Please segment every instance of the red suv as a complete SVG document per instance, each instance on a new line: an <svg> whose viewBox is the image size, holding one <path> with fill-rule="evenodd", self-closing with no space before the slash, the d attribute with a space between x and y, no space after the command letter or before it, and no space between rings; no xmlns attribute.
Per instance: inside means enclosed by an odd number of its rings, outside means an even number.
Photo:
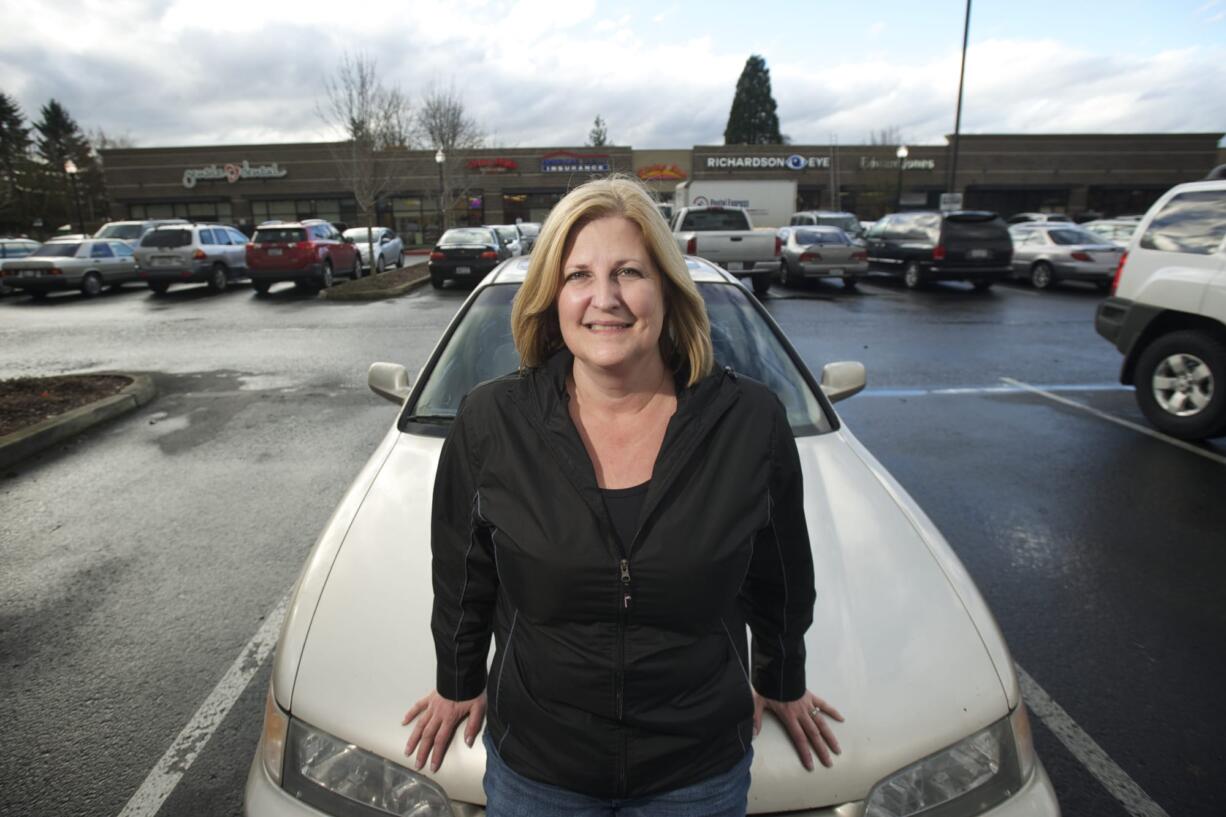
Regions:
<svg viewBox="0 0 1226 817"><path fill-rule="evenodd" d="M256 295L265 295L274 282L291 281L300 289L315 292L332 286L335 276L361 277L362 271L360 257L352 239L343 238L333 225L324 220L312 219L299 222L265 223L258 227L246 249L247 268Z"/></svg>

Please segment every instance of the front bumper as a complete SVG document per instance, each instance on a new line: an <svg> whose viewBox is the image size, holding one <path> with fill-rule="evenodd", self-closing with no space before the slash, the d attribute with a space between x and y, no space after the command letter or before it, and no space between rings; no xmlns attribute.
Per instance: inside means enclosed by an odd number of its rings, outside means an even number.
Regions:
<svg viewBox="0 0 1226 817"><path fill-rule="evenodd" d="M432 276L439 276L459 280L479 280L495 268L502 261L498 260L474 260L431 262L427 265Z"/></svg>

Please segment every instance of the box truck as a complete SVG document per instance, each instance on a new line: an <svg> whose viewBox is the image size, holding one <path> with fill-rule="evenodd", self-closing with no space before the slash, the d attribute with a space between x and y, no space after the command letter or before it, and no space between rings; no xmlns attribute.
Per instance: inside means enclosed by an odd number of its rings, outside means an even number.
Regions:
<svg viewBox="0 0 1226 817"><path fill-rule="evenodd" d="M673 203L674 208L689 207L739 207L747 210L756 228L777 228L788 224L791 214L797 210L797 184L795 180L782 179L772 180L734 180L686 180L677 185Z"/></svg>

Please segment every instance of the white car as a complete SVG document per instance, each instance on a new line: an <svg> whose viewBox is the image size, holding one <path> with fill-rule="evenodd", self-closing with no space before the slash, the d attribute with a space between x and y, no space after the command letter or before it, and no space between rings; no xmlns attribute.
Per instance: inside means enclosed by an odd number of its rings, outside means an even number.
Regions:
<svg viewBox="0 0 1226 817"><path fill-rule="evenodd" d="M352 238L361 260L361 266L369 272L381 273L392 267L398 268L404 265L404 247L402 239L393 231L386 227L372 227L368 239L367 228L363 227L348 228L342 234L344 238ZM371 265L371 250L373 244L375 264Z"/></svg>
<svg viewBox="0 0 1226 817"><path fill-rule="evenodd" d="M1055 817L1060 812L1049 778L1035 754L1014 665L996 623L968 574L932 522L838 419L830 404L862 390L866 375L860 363L830 363L816 382L768 314L733 276L702 259L686 259L709 309L717 362L771 385L786 407L801 457L818 594L807 642L807 685L840 709L847 721L834 727L843 750L832 768L806 772L784 728L769 715L755 740L749 813L882 817L920 814ZM436 683L431 618L430 502L440 448L462 396L477 383L518 368L510 330L510 309L530 259L512 257L487 276L462 306L411 389L403 366L377 362L369 372L370 388L404 408L337 508L308 558L290 602L276 652L262 736L249 771L244 810L254 817L358 814L377 813L468 816L484 814L482 742L466 747L458 730L439 772L414 771L403 753L410 729L400 725L405 710Z"/></svg>
<svg viewBox="0 0 1226 817"><path fill-rule="evenodd" d="M524 247L520 233L515 225L492 225L491 228L495 231L502 242L509 250L512 256L517 256L524 255Z"/></svg>

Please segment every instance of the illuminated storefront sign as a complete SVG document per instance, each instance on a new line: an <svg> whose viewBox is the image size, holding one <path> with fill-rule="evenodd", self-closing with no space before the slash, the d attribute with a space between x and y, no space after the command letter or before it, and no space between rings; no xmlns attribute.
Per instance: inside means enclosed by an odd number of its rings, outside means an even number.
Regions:
<svg viewBox="0 0 1226 817"><path fill-rule="evenodd" d="M677 164L654 164L640 168L636 172L637 176L643 181L679 181L687 179L687 175Z"/></svg>
<svg viewBox="0 0 1226 817"><path fill-rule="evenodd" d="M797 153L786 156L710 156L706 158L706 169L780 169L797 171L830 167L831 160L829 156L802 156Z"/></svg>
<svg viewBox="0 0 1226 817"><path fill-rule="evenodd" d="M230 184L242 179L261 178L280 178L287 175L287 170L279 167L278 163L272 163L252 166L246 159L239 163L213 164L196 168L188 168L183 171L182 184L186 189L194 188L199 181L214 181L225 180Z"/></svg>
<svg viewBox="0 0 1226 817"><path fill-rule="evenodd" d="M609 172L611 167L610 157L606 155L583 155L565 151L557 151L544 154L541 160L541 173L550 173L594 172L598 173Z"/></svg>
<svg viewBox="0 0 1226 817"><path fill-rule="evenodd" d="M492 158L488 159L469 159L466 165L468 169L474 171L484 174L498 174L512 172L518 170L518 165L515 160L507 158Z"/></svg>

